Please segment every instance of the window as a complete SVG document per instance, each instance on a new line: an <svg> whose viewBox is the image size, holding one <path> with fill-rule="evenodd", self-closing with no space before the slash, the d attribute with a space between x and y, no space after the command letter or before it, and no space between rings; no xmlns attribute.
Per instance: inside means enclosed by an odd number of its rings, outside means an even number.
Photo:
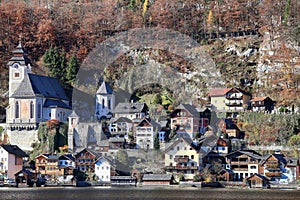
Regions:
<svg viewBox="0 0 300 200"><path fill-rule="evenodd" d="M108 103L108 109L111 109L111 100L109 98Z"/></svg>
<svg viewBox="0 0 300 200"><path fill-rule="evenodd" d="M194 155L191 155L191 159L194 159Z"/></svg>
<svg viewBox="0 0 300 200"><path fill-rule="evenodd" d="M256 166L250 166L250 169L256 169Z"/></svg>
<svg viewBox="0 0 300 200"><path fill-rule="evenodd" d="M20 77L20 73L19 72L15 72L14 74L14 78L19 78Z"/></svg>
<svg viewBox="0 0 300 200"><path fill-rule="evenodd" d="M177 148L177 151L181 150L180 149L179 145Z"/></svg>
<svg viewBox="0 0 300 200"><path fill-rule="evenodd" d="M169 158L172 159L174 157L171 155L169 155Z"/></svg>
<svg viewBox="0 0 300 200"><path fill-rule="evenodd" d="M102 106L103 110L105 107L105 101L106 100L102 99Z"/></svg>
<svg viewBox="0 0 300 200"><path fill-rule="evenodd" d="M18 100L15 104L15 118L19 118L20 116L19 117L20 108Z"/></svg>
<svg viewBox="0 0 300 200"><path fill-rule="evenodd" d="M40 101L37 105L37 118L40 119L41 117L41 105Z"/></svg>
<svg viewBox="0 0 300 200"><path fill-rule="evenodd" d="M34 118L34 105L32 101L30 103L30 118Z"/></svg>

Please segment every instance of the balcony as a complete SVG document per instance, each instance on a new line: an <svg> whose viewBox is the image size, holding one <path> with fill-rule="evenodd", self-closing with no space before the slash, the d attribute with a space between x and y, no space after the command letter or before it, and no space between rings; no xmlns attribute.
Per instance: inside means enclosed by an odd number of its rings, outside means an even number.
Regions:
<svg viewBox="0 0 300 200"><path fill-rule="evenodd" d="M242 96L229 95L231 96L226 96L226 99L231 100L242 100Z"/></svg>
<svg viewBox="0 0 300 200"><path fill-rule="evenodd" d="M280 177L281 175L281 173L279 172L267 172L264 174L268 177Z"/></svg>
<svg viewBox="0 0 300 200"><path fill-rule="evenodd" d="M178 163L187 163L189 161L189 157L188 156L178 157L180 156L175 156L174 161Z"/></svg>
<svg viewBox="0 0 300 200"><path fill-rule="evenodd" d="M165 166L165 169L168 170L198 170L198 167L196 166Z"/></svg>
<svg viewBox="0 0 300 200"><path fill-rule="evenodd" d="M236 106L234 107L242 106L242 102L233 102L229 101L224 103L226 104L224 105L229 106Z"/></svg>
<svg viewBox="0 0 300 200"><path fill-rule="evenodd" d="M229 164L234 165L243 165L254 164L258 164L258 161L231 161L231 163Z"/></svg>

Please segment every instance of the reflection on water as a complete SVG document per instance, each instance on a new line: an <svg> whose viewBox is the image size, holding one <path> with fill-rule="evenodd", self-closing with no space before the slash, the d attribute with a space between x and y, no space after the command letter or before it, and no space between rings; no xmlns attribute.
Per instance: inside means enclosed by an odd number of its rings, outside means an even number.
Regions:
<svg viewBox="0 0 300 200"><path fill-rule="evenodd" d="M243 199L255 200L260 199L269 200L280 200L278 199L293 200L300 199L300 190L273 190L251 189L237 189L195 188L182 188L170 187L166 188L158 187L127 188L107 187L99 187L77 188L70 187L68 188L0 188L0 199L22 200L29 199L35 200L36 199L46 200L57 199L68 199L73 200L90 199L113 200L124 200L141 199L150 200L155 199L159 200L194 199L200 199L202 200L207 199L211 200L215 199L219 200L226 199L238 200Z"/></svg>

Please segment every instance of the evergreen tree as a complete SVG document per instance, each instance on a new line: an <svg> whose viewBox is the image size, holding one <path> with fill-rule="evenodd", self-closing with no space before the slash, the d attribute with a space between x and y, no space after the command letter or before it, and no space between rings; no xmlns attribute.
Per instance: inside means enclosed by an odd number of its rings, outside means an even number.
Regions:
<svg viewBox="0 0 300 200"><path fill-rule="evenodd" d="M66 78L68 83L73 84L75 82L76 78L79 68L79 64L78 60L74 54L72 54L69 59L68 65L66 71Z"/></svg>
<svg viewBox="0 0 300 200"><path fill-rule="evenodd" d="M67 61L66 58L66 54L64 51L60 51L57 47L52 47L48 50L47 50L43 56L43 62L46 67L48 67L50 76L56 78L62 82L64 84L66 80L66 65Z"/></svg>
<svg viewBox="0 0 300 200"><path fill-rule="evenodd" d="M154 142L154 148L155 150L159 150L160 148L159 136L157 132Z"/></svg>

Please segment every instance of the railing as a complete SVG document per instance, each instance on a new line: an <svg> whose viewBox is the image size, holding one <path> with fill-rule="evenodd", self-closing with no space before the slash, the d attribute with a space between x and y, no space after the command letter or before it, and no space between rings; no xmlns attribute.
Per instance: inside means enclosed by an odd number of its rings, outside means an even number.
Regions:
<svg viewBox="0 0 300 200"><path fill-rule="evenodd" d="M199 168L196 166L165 166L165 169L170 170L196 170Z"/></svg>
<svg viewBox="0 0 300 200"><path fill-rule="evenodd" d="M254 164L258 164L258 161L231 161L231 163L229 164L234 165L243 165Z"/></svg>
<svg viewBox="0 0 300 200"><path fill-rule="evenodd" d="M264 174L268 177L280 177L281 175L281 173L279 172L267 172Z"/></svg>

